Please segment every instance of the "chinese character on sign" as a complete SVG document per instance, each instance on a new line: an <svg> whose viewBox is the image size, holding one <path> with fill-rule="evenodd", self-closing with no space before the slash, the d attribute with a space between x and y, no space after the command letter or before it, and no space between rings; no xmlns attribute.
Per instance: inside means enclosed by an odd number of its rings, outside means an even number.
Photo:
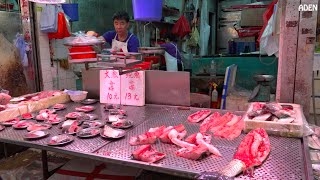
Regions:
<svg viewBox="0 0 320 180"><path fill-rule="evenodd" d="M109 86L110 84L109 89L111 91L115 90L114 89L113 85L116 84L114 82L110 81Z"/></svg>
<svg viewBox="0 0 320 180"><path fill-rule="evenodd" d="M136 78L140 78L140 74L137 70L135 73L134 71L134 77Z"/></svg>
<svg viewBox="0 0 320 180"><path fill-rule="evenodd" d="M114 99L118 99L116 100L120 99L120 98L116 92L114 95Z"/></svg>
<svg viewBox="0 0 320 180"><path fill-rule="evenodd" d="M131 73L127 73L126 76L126 78L132 78L133 76L133 74Z"/></svg>
<svg viewBox="0 0 320 180"><path fill-rule="evenodd" d="M131 80L129 82L129 89L133 91L134 89L135 91L135 87L134 82L135 81Z"/></svg>
<svg viewBox="0 0 320 180"><path fill-rule="evenodd" d="M114 78L118 78L117 70L116 72L115 69L112 73L112 77Z"/></svg>
<svg viewBox="0 0 320 180"><path fill-rule="evenodd" d="M105 78L110 78L108 74L108 71L106 71L105 74Z"/></svg>
<svg viewBox="0 0 320 180"><path fill-rule="evenodd" d="M137 94L135 94L134 97L135 100L139 101L139 98Z"/></svg>

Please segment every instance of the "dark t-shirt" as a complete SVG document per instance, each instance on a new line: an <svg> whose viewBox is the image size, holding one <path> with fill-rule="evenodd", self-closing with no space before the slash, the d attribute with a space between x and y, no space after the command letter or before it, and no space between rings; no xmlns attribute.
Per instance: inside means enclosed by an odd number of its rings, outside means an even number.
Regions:
<svg viewBox="0 0 320 180"><path fill-rule="evenodd" d="M130 36L130 38L128 42L128 52L138 52L139 45L139 41L137 37L135 35L129 36L133 33L128 32L128 36L126 40L122 42L126 42ZM114 39L116 35L116 32L114 31L109 31L105 33L102 36L104 37L105 41L109 43L111 47L112 45L112 39ZM117 35L117 40L119 40L118 37Z"/></svg>

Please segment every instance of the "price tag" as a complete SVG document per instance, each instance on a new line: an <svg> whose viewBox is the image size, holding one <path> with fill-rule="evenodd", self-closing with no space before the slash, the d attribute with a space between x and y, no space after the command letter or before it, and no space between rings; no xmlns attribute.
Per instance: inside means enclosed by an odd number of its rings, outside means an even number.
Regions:
<svg viewBox="0 0 320 180"><path fill-rule="evenodd" d="M101 103L116 104L120 104L121 102L121 98L120 83L121 79L118 70L101 70L100 73L100 101Z"/></svg>
<svg viewBox="0 0 320 180"><path fill-rule="evenodd" d="M145 72L143 71L139 71L130 73L122 75L121 76L121 104L126 105L144 106L145 104Z"/></svg>

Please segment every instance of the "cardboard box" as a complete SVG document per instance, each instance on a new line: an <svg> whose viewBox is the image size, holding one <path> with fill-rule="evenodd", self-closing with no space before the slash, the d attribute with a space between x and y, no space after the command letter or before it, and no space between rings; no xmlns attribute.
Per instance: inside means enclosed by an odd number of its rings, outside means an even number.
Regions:
<svg viewBox="0 0 320 180"><path fill-rule="evenodd" d="M263 26L263 15L266 10L266 8L249 8L247 9L243 9L241 13L241 17L240 24L241 27L254 26Z"/></svg>

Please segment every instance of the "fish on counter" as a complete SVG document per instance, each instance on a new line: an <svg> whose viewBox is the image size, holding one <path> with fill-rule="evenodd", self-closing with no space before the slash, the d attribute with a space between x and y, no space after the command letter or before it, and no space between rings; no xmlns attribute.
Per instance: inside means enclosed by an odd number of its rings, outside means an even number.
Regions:
<svg viewBox="0 0 320 180"><path fill-rule="evenodd" d="M145 162L152 163L153 163L162 159L166 156L164 155L166 154L159 152L149 144L147 145L143 145L136 149L132 154L133 159Z"/></svg>
<svg viewBox="0 0 320 180"><path fill-rule="evenodd" d="M227 166L223 168L220 172L222 174L229 177L234 177L243 172L248 175L253 176L254 167L259 166L266 160L270 152L270 141L267 132L262 128L256 128L258 129L251 130L244 138L241 142L237 149L236 153L234 155L233 159Z"/></svg>
<svg viewBox="0 0 320 180"><path fill-rule="evenodd" d="M284 105L276 103L265 103L255 102L250 106L252 106L247 113L248 118L255 121L271 121L283 123L290 123L294 122L296 113L291 105Z"/></svg>
<svg viewBox="0 0 320 180"><path fill-rule="evenodd" d="M197 123L203 120L211 114L211 110L205 109L201 110L200 110L188 116L187 120L190 122Z"/></svg>

